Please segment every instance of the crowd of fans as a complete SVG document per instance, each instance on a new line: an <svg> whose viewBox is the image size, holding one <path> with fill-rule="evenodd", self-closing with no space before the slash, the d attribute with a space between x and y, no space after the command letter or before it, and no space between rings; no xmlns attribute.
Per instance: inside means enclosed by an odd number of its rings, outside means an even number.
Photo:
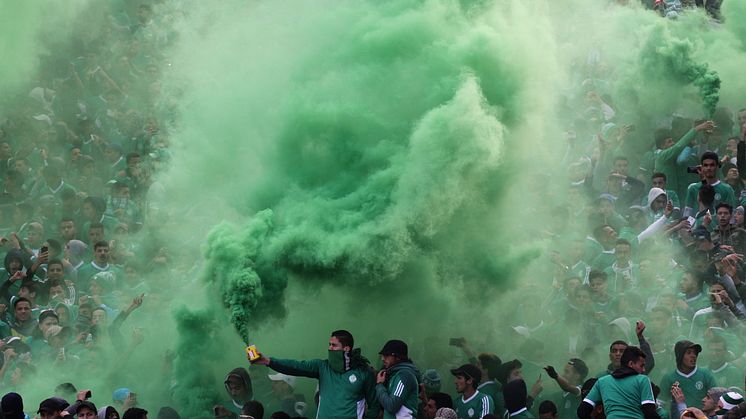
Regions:
<svg viewBox="0 0 746 419"><path fill-rule="evenodd" d="M276 374L236 368L225 377L226 402L214 406L214 417L309 417L317 410L319 418L394 417L444 418L539 417L543 419L585 417L741 417L746 359L744 331L746 288L744 273L746 178L746 110L717 109L713 115L697 120L676 114L660 119L650 129L632 124L629 110L618 108L602 87L597 62L590 64L577 90L584 93L566 107L583 110L565 135L569 182L568 205L557 206L545 233L554 248L544 270L552 289L531 308L541 316L539 324L514 326L519 349L514 360L502 359L491 351L475 352L467 339L452 338L451 345L463 351L463 366L434 362L421 372L409 358L405 342L389 340L380 352L383 368L375 374L346 331L335 331L329 342L329 360L293 361L262 356L257 362L275 370ZM164 52L176 39L169 25L180 12L170 2L136 3L111 1L89 8L84 20L98 23L72 39L47 40L53 47L42 59L35 83L0 116L0 244L5 257L0 276L0 382L5 390L16 390L45 370L104 366L107 371L122 368L145 338L138 328L122 333L128 318L149 299L165 298L175 285L165 273L173 266L169 249L150 230L159 215L150 198L164 192L154 176L169 157L168 125L177 113L161 94L161 71L169 65ZM39 416L46 417L146 418L148 412L138 407L137 393L108 380L112 404L96 409L91 390L78 391L72 383L60 384L38 407ZM717 18L720 1L673 1L649 3L666 17L700 5ZM3 397L0 410L6 418L25 418L22 396L11 391ZM296 375L320 380L315 400L307 400L297 389ZM252 382L259 374L266 388L262 397L255 397ZM612 380L636 383L609 394ZM173 408L161 407L158 418L180 417ZM627 390L641 399L618 401ZM608 365L597 363L600 352L608 353ZM163 277L156 287L144 278ZM444 393L447 386L458 394L454 397Z"/></svg>

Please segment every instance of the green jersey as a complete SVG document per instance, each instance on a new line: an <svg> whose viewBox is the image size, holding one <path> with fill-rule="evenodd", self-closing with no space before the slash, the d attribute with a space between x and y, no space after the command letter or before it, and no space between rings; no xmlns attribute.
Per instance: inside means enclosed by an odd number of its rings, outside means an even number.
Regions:
<svg viewBox="0 0 746 419"><path fill-rule="evenodd" d="M713 207L717 207L718 204L723 203L727 203L733 207L734 209L737 205L734 192L731 186L719 180L712 185L715 191L715 197ZM687 190L685 207L695 210L693 212L698 208L698 202L697 200L699 192L702 186L701 182L690 183Z"/></svg>
<svg viewBox="0 0 746 419"><path fill-rule="evenodd" d="M607 419L619 419L623 418L636 419L643 419L644 417L641 407L646 404L651 404L655 405L651 384L649 378L642 374L635 374L620 378L609 375L600 378L591 389L584 401L595 407L599 403L603 403L605 415Z"/></svg>
<svg viewBox="0 0 746 419"><path fill-rule="evenodd" d="M375 393L375 382L372 372L368 369L362 367L351 369L343 373L339 373L333 370L328 361L319 359L304 361L277 359L272 358L269 365L271 369L284 374L319 379L319 398L317 414L317 419L360 419L364 417L377 417L378 408L370 408L377 405ZM369 407L366 415L366 400Z"/></svg>
<svg viewBox="0 0 746 419"><path fill-rule="evenodd" d="M534 419L534 416L529 412L527 408L524 408L520 410L512 413L507 412L502 416L506 419Z"/></svg>
<svg viewBox="0 0 746 419"><path fill-rule="evenodd" d="M419 372L411 362L400 362L389 368L388 373L387 384L377 384L375 388L377 399L384 411L383 419L413 419L416 415L419 402L418 396L420 376Z"/></svg>
<svg viewBox="0 0 746 419"><path fill-rule="evenodd" d="M494 404L493 410L498 416L502 416L505 410L504 407L504 401L502 398L502 394L501 387L496 381L490 380L482 383L478 386L477 390L482 394L486 394L491 397Z"/></svg>
<svg viewBox="0 0 746 419"><path fill-rule="evenodd" d="M457 414L459 419L480 419L486 415L494 412L494 403L490 396L475 390L475 393L468 399L464 399L463 396L455 398L453 402L453 407Z"/></svg>
<svg viewBox="0 0 746 419"><path fill-rule="evenodd" d="M660 383L661 391L660 398L664 400L670 400L670 389L674 382L678 382L681 389L688 403L693 403L689 401L698 401L703 399L709 389L717 386L716 381L711 372L706 369L696 367L691 373L685 374L677 369L664 375Z"/></svg>
<svg viewBox="0 0 746 419"><path fill-rule="evenodd" d="M684 176L680 176L679 169L676 163L677 158L681 152L692 140L696 133L693 129L688 132L674 145L666 149L657 149L654 153L655 167L654 171L664 173L666 176L668 189L677 190L683 190L686 186Z"/></svg>
<svg viewBox="0 0 746 419"><path fill-rule="evenodd" d="M726 362L721 367L711 370L712 373L716 381L718 386L725 387L739 387L743 383L744 373L732 364Z"/></svg>

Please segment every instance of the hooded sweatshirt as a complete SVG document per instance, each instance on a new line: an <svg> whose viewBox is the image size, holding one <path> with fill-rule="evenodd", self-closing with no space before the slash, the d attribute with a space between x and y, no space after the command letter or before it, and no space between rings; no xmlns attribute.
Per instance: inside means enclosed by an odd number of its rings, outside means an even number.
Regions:
<svg viewBox="0 0 746 419"><path fill-rule="evenodd" d="M507 383L503 389L503 394L508 417L513 418L534 418L527 410L527 390L525 382L522 380L515 380Z"/></svg>
<svg viewBox="0 0 746 419"><path fill-rule="evenodd" d="M375 384L375 379L366 359L360 355L359 349L354 349L348 353L344 353L343 372L334 369L329 360L316 359L305 361L300 361L271 358L269 365L271 369L288 375L314 378L319 380L319 398L317 414L317 418L332 419L356 419L377 417L379 410L379 404L376 397ZM340 351L329 351L331 358L338 355L331 353ZM366 401L368 408L366 412Z"/></svg>
<svg viewBox="0 0 746 419"><path fill-rule="evenodd" d="M709 370L695 366L694 370L687 374L684 373L680 370L686 350L695 346L692 342L684 340L676 343L674 349L677 367L674 371L668 373L661 378L661 389L669 389L674 382L679 382L679 387L682 391L687 401L692 400L701 400L707 394L707 390L713 387L717 387L717 383L713 375ZM660 399L671 400L670 392L661 391Z"/></svg>
<svg viewBox="0 0 746 419"><path fill-rule="evenodd" d="M377 384L375 390L377 399L384 411L384 419L394 419L413 418L416 414L419 402L418 395L421 376L419 371L411 361L404 361L396 364L387 370L388 377L385 384Z"/></svg>
<svg viewBox="0 0 746 419"><path fill-rule="evenodd" d="M98 409L98 419L107 419L109 414L110 413L115 412L119 415L115 408L112 406L105 406Z"/></svg>
<svg viewBox="0 0 746 419"><path fill-rule="evenodd" d="M659 188L650 188L647 199L647 207L648 219L651 223L659 218L663 215L663 210L655 211L653 210L652 205L657 198L662 195L667 196L665 191Z"/></svg>
<svg viewBox="0 0 746 419"><path fill-rule="evenodd" d="M243 400L234 400L232 399L223 403L223 406L235 414L240 414L242 407L245 402L253 400L253 389L251 379L247 370L244 368L239 367L232 370L226 375L225 380L227 383L228 378L232 376L237 377L242 380L247 393ZM228 385L226 382L226 390L230 395Z"/></svg>

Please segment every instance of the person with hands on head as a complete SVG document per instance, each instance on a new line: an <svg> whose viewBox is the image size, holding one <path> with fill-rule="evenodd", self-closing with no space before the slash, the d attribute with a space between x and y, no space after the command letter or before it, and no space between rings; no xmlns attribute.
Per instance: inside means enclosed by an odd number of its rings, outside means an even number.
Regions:
<svg viewBox="0 0 746 419"><path fill-rule="evenodd" d="M379 353L383 363L383 367L376 377L376 397L384 412L383 419L392 419L415 418L418 408L418 396L420 373L408 357L408 348L405 342L398 340L388 340Z"/></svg>
<svg viewBox="0 0 746 419"><path fill-rule="evenodd" d="M317 418L349 419L376 418L380 409L375 390L376 378L371 370L368 360L363 357L359 348L354 348L354 339L351 333L345 330L337 330L332 333L329 339L328 352L328 359L324 360L319 359L300 361L272 358L260 353L259 358L251 362L255 364L265 365L274 370L288 375L314 378L319 380L319 397Z"/></svg>

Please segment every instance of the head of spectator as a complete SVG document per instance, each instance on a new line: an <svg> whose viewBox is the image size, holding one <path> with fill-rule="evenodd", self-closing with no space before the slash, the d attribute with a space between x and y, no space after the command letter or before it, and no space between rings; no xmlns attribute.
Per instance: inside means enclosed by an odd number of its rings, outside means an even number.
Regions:
<svg viewBox="0 0 746 419"><path fill-rule="evenodd" d="M96 223L100 222L103 215L106 209L106 203L102 198L98 197L89 196L83 200L81 211L84 219L91 223Z"/></svg>
<svg viewBox="0 0 746 419"><path fill-rule="evenodd" d="M271 384L272 392L276 397L281 398L287 397L293 394L296 384L296 377L287 375L280 373L275 374L268 374Z"/></svg>
<svg viewBox="0 0 746 419"><path fill-rule="evenodd" d="M70 307L66 303L62 302L58 302L54 307L55 312L58 317L58 324L64 327L67 327L72 325L73 318Z"/></svg>
<svg viewBox="0 0 746 419"><path fill-rule="evenodd" d="M502 364L501 360L496 354L492 353L480 353L477 357L477 366L480 370L483 378L484 376L484 381L496 381L499 370L499 368Z"/></svg>
<svg viewBox="0 0 746 419"><path fill-rule="evenodd" d="M430 395L436 392L439 392L441 388L441 379L440 375L437 370L433 369L429 369L424 372L422 378L422 382L424 386L426 395Z"/></svg>
<svg viewBox="0 0 746 419"><path fill-rule="evenodd" d="M94 259L97 265L103 267L107 266L109 261L109 242L102 240L94 243Z"/></svg>
<svg viewBox="0 0 746 419"><path fill-rule="evenodd" d="M610 370L616 370L622 366L622 356L628 345L625 341L617 340L612 342L609 348L609 352Z"/></svg>
<svg viewBox="0 0 746 419"><path fill-rule="evenodd" d="M83 262L88 250L88 246L83 241L77 240L69 240L65 246L65 257L70 263L74 267L79 267ZM103 237L103 229L101 229L101 237Z"/></svg>
<svg viewBox="0 0 746 419"><path fill-rule="evenodd" d="M613 171L623 176L628 176L629 172L629 161L627 157L621 156L616 156L613 161Z"/></svg>
<svg viewBox="0 0 746 419"><path fill-rule="evenodd" d="M645 374L645 360L646 356L644 352L638 347L632 345L626 347L620 359L620 364L624 367L634 370L638 374Z"/></svg>
<svg viewBox="0 0 746 419"><path fill-rule="evenodd" d="M447 394L439 392L435 392L430 395L426 403L423 407L423 412L426 419L434 419L438 410L439 409L444 407L449 408L453 408L453 399Z"/></svg>
<svg viewBox="0 0 746 419"><path fill-rule="evenodd" d="M723 202L724 203L719 203L716 207L717 226L719 230L725 230L730 228L730 224L732 216L733 209L731 205Z"/></svg>
<svg viewBox="0 0 746 419"><path fill-rule="evenodd" d="M508 382L502 390L505 402L505 407L510 415L514 415L526 409L528 393L525 382L521 379Z"/></svg>
<svg viewBox="0 0 746 419"><path fill-rule="evenodd" d="M248 372L245 368L235 368L228 373L224 381L226 391L233 401L239 403L240 405L253 399L253 393L252 382Z"/></svg>
<svg viewBox="0 0 746 419"><path fill-rule="evenodd" d="M122 148L120 144L114 143L109 143L106 147L104 152L104 156L106 160L110 163L115 163L122 158Z"/></svg>
<svg viewBox="0 0 746 419"><path fill-rule="evenodd" d="M28 226L26 242L30 248L34 249L38 249L42 246L44 238L44 229L42 224L38 222L31 222Z"/></svg>
<svg viewBox="0 0 746 419"><path fill-rule="evenodd" d="M607 274L602 271L594 270L589 273L589 285L592 292L592 297L594 301L605 301L608 297L607 291L608 289L608 281Z"/></svg>
<svg viewBox="0 0 746 419"><path fill-rule="evenodd" d="M543 400L539 405L539 410L538 408L539 415L539 419L558 419L558 411L557 407L553 401L549 400Z"/></svg>
<svg viewBox="0 0 746 419"><path fill-rule="evenodd" d="M38 412L41 419L58 419L62 418L62 412L70 405L67 401L59 397L52 397L42 401L39 406Z"/></svg>
<svg viewBox="0 0 746 419"><path fill-rule="evenodd" d="M477 367L471 364L465 364L455 369L452 369L451 372L454 377L454 382L457 393L462 394L466 398L470 397L476 390L481 380L481 373Z"/></svg>
<svg viewBox="0 0 746 419"><path fill-rule="evenodd" d="M667 179L667 177L665 173L659 172L655 172L651 177L651 188L657 188L666 191Z"/></svg>
<svg viewBox="0 0 746 419"><path fill-rule="evenodd" d="M728 392L728 389L723 387L713 387L708 390L706 395L702 398L702 406L701 410L708 416L714 416L716 411L718 410L718 404L720 397L724 394Z"/></svg>
<svg viewBox="0 0 746 419"><path fill-rule="evenodd" d="M13 306L14 317L17 322L21 323L25 323L33 320L32 315L32 306L31 301L27 298L23 297L19 297L14 301Z"/></svg>
<svg viewBox="0 0 746 419"><path fill-rule="evenodd" d="M648 204L651 214L658 214L662 213L665 208L667 204L668 198L666 193L664 189L653 187L648 193Z"/></svg>
<svg viewBox="0 0 746 419"><path fill-rule="evenodd" d="M509 382L515 380L523 378L522 371L523 364L517 359L513 359L513 360L502 363L498 369L496 379L504 386Z"/></svg>
<svg viewBox="0 0 746 419"><path fill-rule="evenodd" d="M83 419L96 419L98 416L98 411L95 405L91 402L86 400L87 401L81 401L75 405L73 405L75 408L73 412L76 418Z"/></svg>
<svg viewBox="0 0 746 419"><path fill-rule="evenodd" d="M25 419L23 400L20 394L13 392L11 392L4 395L0 401L0 409L4 418L7 419Z"/></svg>
<svg viewBox="0 0 746 419"><path fill-rule="evenodd" d="M436 419L458 419L458 415L457 415L456 411L451 408L444 407L437 410L435 416Z"/></svg>
<svg viewBox="0 0 746 419"><path fill-rule="evenodd" d="M147 419L147 410L141 408L135 407L131 407L125 411L122 417L122 419Z"/></svg>
<svg viewBox="0 0 746 419"><path fill-rule="evenodd" d="M693 371L696 367L698 355L702 352L702 347L699 345L687 340L679 340L674 347L674 352L676 361L677 369L684 374L688 374Z"/></svg>
<svg viewBox="0 0 746 419"><path fill-rule="evenodd" d="M62 281L64 278L64 266L63 262L59 259L51 259L47 265L47 276L48 280L55 281Z"/></svg>
<svg viewBox="0 0 746 419"><path fill-rule="evenodd" d="M156 419L182 419L176 410L168 406L164 406L159 409ZM263 413L263 407L262 409L262 414L257 416L249 415L254 419L262 419ZM253 403L257 403L261 408L261 403L254 401ZM242 408L241 414L244 415L244 409ZM248 404L252 402L250 402L246 404L245 403L244 408Z"/></svg>
<svg viewBox="0 0 746 419"><path fill-rule="evenodd" d="M578 358L571 358L568 362L564 367L563 374L564 378L570 383L575 386L580 386L584 381L589 371L587 366L585 362Z"/></svg>
<svg viewBox="0 0 746 419"><path fill-rule="evenodd" d="M37 330L34 335L39 338L42 337L49 327L59 325L59 318L55 312L55 311L51 309L47 309L42 311L39 315L38 320L38 325Z"/></svg>
<svg viewBox="0 0 746 419"><path fill-rule="evenodd" d="M60 237L66 242L72 240L77 239L77 228L75 222L72 218L66 217L61 220L59 226L60 233Z"/></svg>
<svg viewBox="0 0 746 419"><path fill-rule="evenodd" d="M112 406L107 405L102 407L98 409L98 418L101 419L120 419L120 415L118 411Z"/></svg>
<svg viewBox="0 0 746 419"><path fill-rule="evenodd" d="M399 363L408 361L408 347L405 342L398 340L388 340L379 352L384 368L388 369Z"/></svg>
<svg viewBox="0 0 746 419"><path fill-rule="evenodd" d="M702 176L707 182L708 184L713 185L718 179L718 170L720 166L720 161L718 157L718 154L712 151L707 151L702 154L700 161L701 161L701 167L700 172Z"/></svg>
<svg viewBox="0 0 746 419"><path fill-rule="evenodd" d="M719 417L724 415L730 410L734 408L745 401L742 395L738 393L733 391L729 391L729 392L722 394L719 399L717 405L718 410L716 411L716 415Z"/></svg>
<svg viewBox="0 0 746 419"><path fill-rule="evenodd" d="M661 150L664 150L669 148L675 144L672 133L670 129L663 128L659 128L654 131L654 141L657 148Z"/></svg>
<svg viewBox="0 0 746 419"><path fill-rule="evenodd" d="M617 233L611 226L607 225L601 225L593 229L593 237L602 245L605 250L609 250L613 249L616 243L617 237L618 239Z"/></svg>

